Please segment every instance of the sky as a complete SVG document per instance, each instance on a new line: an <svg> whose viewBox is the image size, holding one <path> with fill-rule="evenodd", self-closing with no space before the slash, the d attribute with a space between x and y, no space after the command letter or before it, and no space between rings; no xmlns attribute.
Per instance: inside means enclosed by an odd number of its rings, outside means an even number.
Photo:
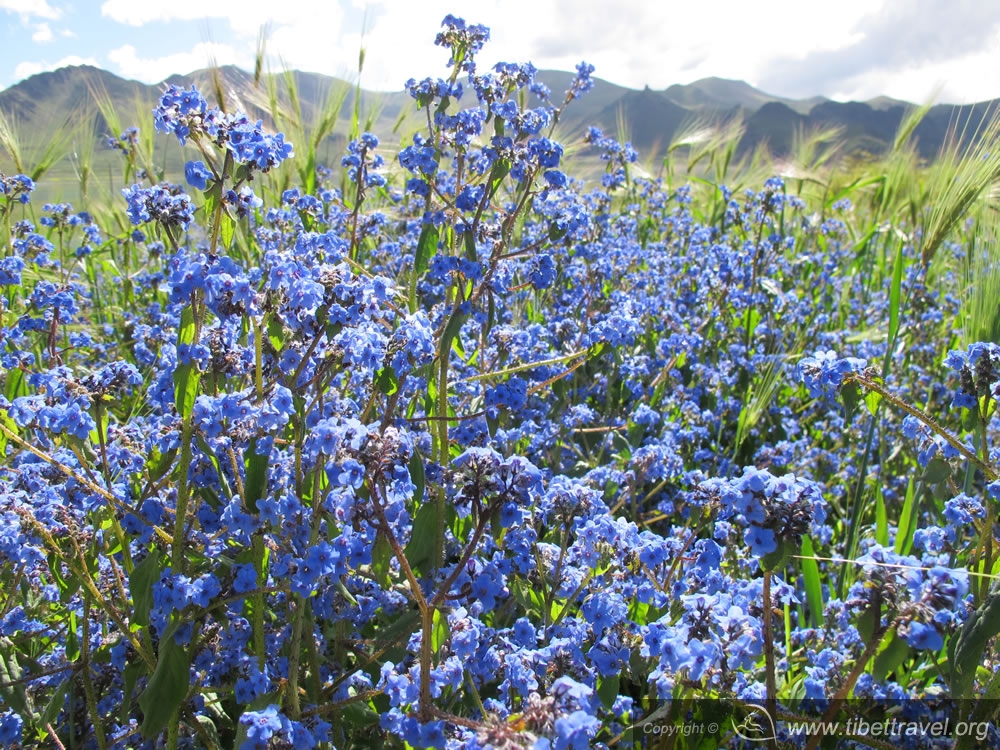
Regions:
<svg viewBox="0 0 1000 750"><path fill-rule="evenodd" d="M595 65L595 76L627 87L661 89L711 76L743 80L771 94L797 99L817 95L839 100L865 100L881 95L914 102L966 103L1000 97L1000 3L995 0L771 0L763 4L741 0L614 0L285 0L222 2L207 0L0 0L0 90L38 72L87 63L148 84L208 66L212 61L252 69L263 29L270 69L297 69L357 80L359 51L366 50L361 85L370 90L397 91L409 77L444 76L448 53L432 44L442 19L448 12L491 28L491 40L479 57L480 69L497 62L532 62L537 68L571 70L582 60Z"/></svg>

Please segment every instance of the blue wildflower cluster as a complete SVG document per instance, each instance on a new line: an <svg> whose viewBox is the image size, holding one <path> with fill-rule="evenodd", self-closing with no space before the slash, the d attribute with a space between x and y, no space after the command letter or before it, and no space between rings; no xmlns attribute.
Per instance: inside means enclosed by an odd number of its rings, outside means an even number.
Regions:
<svg viewBox="0 0 1000 750"><path fill-rule="evenodd" d="M694 186L640 176L635 149L591 128L583 140L607 163L602 180L572 180L555 129L564 108L594 87L593 67L582 62L558 106L531 64L501 63L481 73L474 62L490 31L448 15L436 43L451 50L448 79L413 79L405 85L428 123L386 163L371 132L347 142L339 182L258 122L210 107L198 90L169 86L153 114L155 129L200 147L183 174L194 195L172 184L131 184L108 216L53 203L33 214L28 177L0 177L3 254L0 264L0 745L93 748L588 748L641 742L642 717L701 698L788 708L805 697L828 712L847 696L873 702L971 698L995 689L996 590L1000 349L988 342L945 353L941 334L962 304L945 273L930 278L916 247L899 245L900 270L883 285L856 271L864 208L844 200L813 206L778 177L740 191L718 184L701 206ZM138 181L138 130L113 140ZM731 726L718 725L698 746L739 746Z"/></svg>
<svg viewBox="0 0 1000 750"><path fill-rule="evenodd" d="M126 200L128 217L135 226L154 221L164 226L187 230L193 218L194 209L189 197L178 186L160 185L144 188L137 184L121 191Z"/></svg>
<svg viewBox="0 0 1000 750"><path fill-rule="evenodd" d="M35 184L33 180L27 176L22 174L14 175L9 177L0 173L0 195L4 196L8 205L12 200L22 204L27 204L30 200L30 194L35 188Z"/></svg>
<svg viewBox="0 0 1000 750"><path fill-rule="evenodd" d="M154 124L157 132L174 134L182 146L189 137L195 140L205 139L225 148L236 162L266 172L294 154L291 144L284 142L284 134L268 134L263 131L262 121L251 122L243 113L228 114L217 108L209 108L206 100L193 85L189 91L170 84L162 96L159 105L153 110Z"/></svg>
<svg viewBox="0 0 1000 750"><path fill-rule="evenodd" d="M384 166L384 160L382 156L374 153L379 143L378 137L371 133L364 133L360 139L348 143L348 154L341 160L341 166L346 168L350 180L359 184L366 188L384 186L386 181L384 176L374 172Z"/></svg>

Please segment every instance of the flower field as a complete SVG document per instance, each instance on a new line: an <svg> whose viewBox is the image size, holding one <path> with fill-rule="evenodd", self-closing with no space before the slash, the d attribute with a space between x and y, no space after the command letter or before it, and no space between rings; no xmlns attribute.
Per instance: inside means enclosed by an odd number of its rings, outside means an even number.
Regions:
<svg viewBox="0 0 1000 750"><path fill-rule="evenodd" d="M1000 434L994 415L1000 394L1000 219L992 190L1000 179L1000 120L987 118L922 164L911 139L921 111L907 118L890 153L852 161L827 142L804 138L795 163L739 154L723 128L671 146L662 168L650 169L630 145L592 127L573 144L558 143L560 116L591 89L593 68L582 62L567 92L548 92L526 63L475 67L489 30L448 16L438 37L445 75L407 83L424 126L395 149L355 122L341 163L317 164L321 132L277 128L210 105L199 91L169 87L149 121L114 138L128 187L110 203L37 205L31 174L0 174L0 746L76 748L447 748L996 747L998 678ZM185 153L185 186L162 180L140 133L156 130ZM947 718L951 732L860 736L856 720ZM791 732L788 723L808 716L842 724L825 735ZM748 737L744 717L763 707L774 733ZM603 168L596 178L576 179L573 165L586 157ZM651 731L700 720L705 732Z"/></svg>

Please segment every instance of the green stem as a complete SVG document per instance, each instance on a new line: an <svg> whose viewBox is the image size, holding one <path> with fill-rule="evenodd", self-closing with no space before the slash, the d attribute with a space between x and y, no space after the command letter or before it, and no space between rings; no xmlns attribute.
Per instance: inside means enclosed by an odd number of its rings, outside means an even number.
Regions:
<svg viewBox="0 0 1000 750"><path fill-rule="evenodd" d="M175 714L172 718L168 727L167 750L177 750L179 739L179 732L180 716L179 712L175 712Z"/></svg>
<svg viewBox="0 0 1000 750"><path fill-rule="evenodd" d="M194 428L192 414L190 410L182 419L181 445L178 470L178 487L175 520L171 548L172 571L175 575L184 573L185 565L185 529L191 492L189 477L189 469L193 459L193 452L192 448ZM191 303L193 308L194 328L192 343L197 344L200 340L200 335L202 320L202 310L198 291L192 293Z"/></svg>
<svg viewBox="0 0 1000 750"><path fill-rule="evenodd" d="M863 510L861 501L868 469L869 458L878 422L878 407L875 412L872 416L861 460L861 464L851 501L851 515L850 522L847 528L847 534L845 559L852 562L856 556L862 511ZM838 597L843 599L847 588L847 578L850 568L848 562L844 562L841 566L838 581Z"/></svg>
<svg viewBox="0 0 1000 750"><path fill-rule="evenodd" d="M298 721L301 717L301 707L298 692L299 655L301 648L304 614L306 606L306 598L296 594L294 598L295 606L292 640L288 663L289 669L288 687L289 709L290 718Z"/></svg>
<svg viewBox="0 0 1000 750"><path fill-rule="evenodd" d="M981 571L984 575L980 579L980 584L977 588L975 599L977 605L982 603L989 591L990 582L989 575L993 566L993 531L995 519L995 503L984 489L983 493L986 516L977 552L978 558L981 562ZM992 396L987 396L985 402L979 405L979 424L980 454L984 463L989 461L989 449L987 436L988 413Z"/></svg>
<svg viewBox="0 0 1000 750"><path fill-rule="evenodd" d="M290 704L290 718L297 720L301 717L301 707L298 693L299 669L302 635L307 605L307 598L295 593L293 600L296 606L293 616L293 630L291 647L288 662L288 696ZM310 548L316 545L319 537L319 529L322 517L320 495L321 489L320 485L323 474L323 453L318 456L316 467L314 470L311 502L312 514L309 542Z"/></svg>
<svg viewBox="0 0 1000 750"><path fill-rule="evenodd" d="M91 721L95 737L99 750L107 750L107 741L105 732L99 715L96 694L90 672L90 598L85 596L82 627L81 660L81 672L87 708Z"/></svg>
<svg viewBox="0 0 1000 750"><path fill-rule="evenodd" d="M442 350L440 354L438 382L438 415L442 418L436 421L438 436L438 463L443 468L448 467L449 457L448 412L448 361L451 347L446 351ZM437 521L435 536L433 566L435 570L440 568L444 560L446 493L443 482L438 489L435 500L436 505L435 514Z"/></svg>
<svg viewBox="0 0 1000 750"><path fill-rule="evenodd" d="M267 329L267 316L266 312L259 325L253 320L254 332L254 344L255 368L254 372L255 382L255 391L258 404L263 403L264 398L263 385L263 370L262 366L263 352L263 337Z"/></svg>

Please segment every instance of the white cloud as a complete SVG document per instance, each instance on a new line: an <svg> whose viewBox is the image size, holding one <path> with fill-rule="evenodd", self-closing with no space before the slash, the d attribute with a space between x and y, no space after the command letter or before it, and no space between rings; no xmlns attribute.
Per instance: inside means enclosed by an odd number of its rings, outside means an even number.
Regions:
<svg viewBox="0 0 1000 750"><path fill-rule="evenodd" d="M893 85L893 95L924 98L937 82L948 82L942 96L953 96L961 89L969 90L968 79L988 78L995 64L988 62L979 69L969 64L971 60L1000 52L1000 6L975 0L954 0L944 5L937 0L885 0L880 8L856 14L850 21L858 31L857 38L833 48L798 54L782 50L774 52L759 71L760 82L765 89L801 96L870 89L873 84ZM956 74L963 79L953 86L951 79Z"/></svg>
<svg viewBox="0 0 1000 750"><path fill-rule="evenodd" d="M66 28L59 31L59 35L64 38L74 38L77 36L70 28Z"/></svg>
<svg viewBox="0 0 1000 750"><path fill-rule="evenodd" d="M57 20L61 17L62 13L60 9L51 7L46 0L0 0L0 8L9 12L17 13L23 18L36 17L51 20Z"/></svg>
<svg viewBox="0 0 1000 750"><path fill-rule="evenodd" d="M583 59L595 65L597 76L628 86L661 88L711 75L745 79L778 49L789 55L841 46L855 36L851 19L873 3L869 0L842 0L837 13L820 23L810 17L809 4L794 0L772 0L765 15L753 3L724 1L712 3L651 3L646 0L620 0L611 14L603 4L578 0L481 0L473 4L442 0L414 3L403 0L374 0L372 7L376 13L369 38L369 59L377 62L392 88L398 88L406 77L441 73L448 53L432 44L442 19L449 11L490 27L492 39L480 57L483 65L498 61L532 61L537 67L571 70Z"/></svg>
<svg viewBox="0 0 1000 750"><path fill-rule="evenodd" d="M407 78L444 75L447 52L432 43L448 12L491 27L492 39L480 57L481 69L499 60L534 63L537 67L570 70L583 59L595 65L597 76L626 86L661 88L710 76L773 82L771 62L780 56L788 61L857 44L865 35L857 29L858 19L874 13L894 0L839 0L837 13L820 13L814 5L796 0L770 0L767 14L744 0L717 0L712 3L651 3L646 0L619 0L611 14L601 0L483 0L343 0L244 0L238 6L201 0L173 0L168 3L138 3L133 0L103 0L101 15L132 27L175 21L218 21L228 26L228 33L213 31L214 37L229 40L247 53L236 56L215 52L217 60L251 66L259 28L269 28L267 51L273 68L285 67L350 77L356 73L359 49L364 45L366 54L362 85L376 90L399 90ZM147 81L205 65L207 55L192 51L155 59L142 59L127 45L111 55L124 73ZM362 38L358 10L364 5L368 20Z"/></svg>
<svg viewBox="0 0 1000 750"><path fill-rule="evenodd" d="M123 24L137 26L158 22L204 20L217 19L226 21L230 28L241 36L255 37L261 27L267 24L274 26L293 25L303 29L326 28L335 36L337 31L337 21L342 14L339 4L328 0L284 0L280 4L269 0L244 0L237 7L231 4L206 2L202 0L174 0L168 3L140 2L133 0L106 0L101 6L102 15ZM332 41L328 35L326 42Z"/></svg>
<svg viewBox="0 0 1000 750"><path fill-rule="evenodd" d="M1000 96L1000 71L996 67L997 52L995 48L931 64L909 66L901 70L891 71L872 71L841 82L841 89L831 92L831 99L863 101L890 92L892 97L916 103L922 103L932 98L938 102L957 104L968 104Z"/></svg>
<svg viewBox="0 0 1000 750"><path fill-rule="evenodd" d="M148 83L158 83L173 74L184 74L206 67L213 61L220 65L233 64L246 68L252 64L252 58L246 54L237 53L232 46L210 42L198 43L191 51L177 53L155 58L141 58L133 45L124 45L109 52L107 58L117 66L117 73L124 77L139 80Z"/></svg>
<svg viewBox="0 0 1000 750"><path fill-rule="evenodd" d="M230 5L194 0L175 0L169 3L137 3L132 0L105 0L101 7L102 15L123 24L136 26L173 21L223 21L241 42L240 48L247 51L240 55L215 52L219 64L230 62L252 68L258 33L263 26L269 30L267 50L273 69L285 67L337 75L349 74L356 71L358 51L357 35L345 37L344 10L339 3L326 0L284 0L279 4L269 0L244 0L235 12ZM194 51L157 59L140 60L130 44L108 55L124 73L145 80L162 80L163 76L205 66L207 55ZM224 36L216 30L212 36ZM401 79L392 88L400 88Z"/></svg>
<svg viewBox="0 0 1000 750"><path fill-rule="evenodd" d="M448 53L432 44L443 19L448 12L491 28L491 40L479 57L481 70L498 61L533 62L537 67L571 70L583 59L595 65L597 76L626 86L661 88L710 76L751 79L777 51L800 56L816 50L834 49L857 40L856 17L878 4L868 0L841 0L838 13L818 22L808 4L795 0L772 0L767 15L742 0L712 3L713 18L725 18L725 23L707 23L705 3L650 3L646 0L620 0L613 14L589 0L465 0L370 0L367 28L363 40L358 27L338 32L336 24L289 21L301 17L290 12L272 21L268 51L280 56L287 65L337 75L356 72L358 51L363 41L366 53L362 84L373 89L399 90L407 78L444 75Z"/></svg>
<svg viewBox="0 0 1000 750"><path fill-rule="evenodd" d="M836 10L799 0L769 0L766 13L745 0L652 3L647 0L619 0L610 13L604 0L363 0L244 0L238 5L192 0L138 3L133 0L102 0L101 15L124 25L139 26L168 22L206 22L209 37L224 43L211 48L217 62L252 67L259 28L269 28L267 49L272 68L288 67L353 78L361 45L367 50L361 85L374 90L399 90L407 78L444 75L447 52L432 43L447 12L490 27L493 38L479 58L481 71L499 60L534 63L537 67L570 70L583 59L595 65L597 76L628 87L660 89L710 76L745 80L777 95L868 96L878 94L919 99L937 82L947 81L941 97L982 99L1000 95L1000 81L978 47L962 47L962 28L974 26L968 33L982 38L993 12L976 0L954 0L967 10L947 26L935 47L935 19L925 19L919 32L895 33L893 23L908 0L838 0ZM144 58L128 44L110 56L124 74L150 81L204 66L209 58L205 45L159 58ZM883 53L892 66L861 65L849 51L863 48ZM0 0L0 8L28 8L55 13L44 0ZM922 8L936 7L937 0L920 0ZM361 13L366 15L365 34L361 35Z"/></svg>
<svg viewBox="0 0 1000 750"><path fill-rule="evenodd" d="M22 62L17 65L14 71L14 80L17 81L42 72L53 71L63 67L83 65L88 65L97 67L100 64L92 57L83 58L75 55L71 55L62 58L54 63L47 62L29 61Z"/></svg>
<svg viewBox="0 0 1000 750"><path fill-rule="evenodd" d="M38 43L50 42L53 38L53 33L48 23L41 23L36 26L36 30L32 36L32 40Z"/></svg>
<svg viewBox="0 0 1000 750"><path fill-rule="evenodd" d="M31 62L27 61L18 64L14 71L14 80L21 80L42 72L46 69L46 64L39 62Z"/></svg>

